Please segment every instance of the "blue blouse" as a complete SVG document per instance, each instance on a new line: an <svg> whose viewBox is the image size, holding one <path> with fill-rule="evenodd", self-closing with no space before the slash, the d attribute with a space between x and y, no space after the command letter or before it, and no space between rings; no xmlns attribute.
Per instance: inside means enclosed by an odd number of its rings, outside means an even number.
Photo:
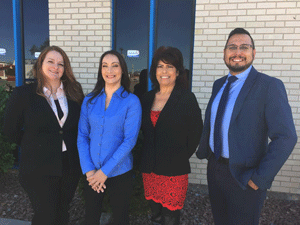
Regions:
<svg viewBox="0 0 300 225"><path fill-rule="evenodd" d="M120 175L131 170L133 166L133 158L131 152L136 143L141 125L141 105L137 96L126 91L123 92L124 88L121 86L113 95L107 109L105 111L105 105L106 95L104 89L87 106L87 101L92 97L91 93L87 95L84 100L81 109L81 113L79 122L78 137L77 143L82 171L84 174L92 170L97 170L101 169L104 174L109 177L112 177Z"/></svg>

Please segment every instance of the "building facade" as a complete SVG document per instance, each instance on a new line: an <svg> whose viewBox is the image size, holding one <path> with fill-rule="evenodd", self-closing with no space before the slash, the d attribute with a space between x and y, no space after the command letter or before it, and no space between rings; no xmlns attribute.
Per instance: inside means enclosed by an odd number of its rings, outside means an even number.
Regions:
<svg viewBox="0 0 300 225"><path fill-rule="evenodd" d="M284 82L292 110L298 136L300 131L300 2L296 0L281 1L277 0L196 0L192 68L192 90L196 95L204 117L204 113L211 94L213 82L222 76L227 75L228 71L223 61L223 51L226 39L230 31L237 27L243 27L251 33L255 42L257 52L254 66L257 70L278 78ZM49 0L49 36L51 45L57 45L63 48L70 58L75 76L82 85L86 94L92 90L96 82L99 60L102 53L112 48L113 32L113 0ZM293 152L276 177L272 187L271 191L284 192L294 194L300 194L300 142L298 141ZM189 177L191 183L206 184L206 160L199 160L194 155L191 159L192 171Z"/></svg>

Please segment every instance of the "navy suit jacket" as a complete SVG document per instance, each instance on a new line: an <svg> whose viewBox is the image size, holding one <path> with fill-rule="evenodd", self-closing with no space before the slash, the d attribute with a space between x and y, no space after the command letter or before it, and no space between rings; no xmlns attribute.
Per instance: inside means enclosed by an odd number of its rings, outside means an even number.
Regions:
<svg viewBox="0 0 300 225"><path fill-rule="evenodd" d="M248 181L251 179L259 188L265 190L270 188L275 176L288 158L292 151L297 141L297 137L290 107L284 85L279 79L260 73L253 67L250 72L240 92L235 104L232 115L228 132L229 152L229 166L232 174L242 188L246 189ZM213 86L212 95L207 106L203 132L198 149L196 154L199 159L208 158L212 155L209 144L210 128L211 107L215 97L224 83L227 75L215 81Z"/></svg>

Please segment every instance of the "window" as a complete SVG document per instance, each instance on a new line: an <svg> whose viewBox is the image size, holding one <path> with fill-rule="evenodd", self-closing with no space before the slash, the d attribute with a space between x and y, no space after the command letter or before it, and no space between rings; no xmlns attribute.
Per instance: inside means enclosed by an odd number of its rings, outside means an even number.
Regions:
<svg viewBox="0 0 300 225"><path fill-rule="evenodd" d="M24 35L23 39L24 41L24 45L25 67L25 78L32 78L31 70L39 52L49 45L49 23L48 0L27 0L23 2L23 13ZM12 0L1 0L0 15L1 26L0 27L0 74L1 82L8 82L14 87L15 75L15 51L14 47L13 14L13 9Z"/></svg>
<svg viewBox="0 0 300 225"><path fill-rule="evenodd" d="M150 0L133 0L129 1L125 0L116 0L115 9L115 16L114 20L115 26L115 50L119 51L124 57L126 61L133 85L136 85L140 79L140 72L144 69L148 69L149 35L149 30ZM194 35L195 5L195 0L156 0L156 28L155 49L163 45L166 46L170 46L178 48L182 52L184 59L184 64L185 68L191 71L192 67L193 45ZM139 51L139 57L129 57L128 53L128 50L135 50ZM130 53L138 53L136 52L129 52Z"/></svg>
<svg viewBox="0 0 300 225"><path fill-rule="evenodd" d="M9 80L10 81L14 80L14 46L13 25L12 4L12 0L2 0L1 2L0 13L0 19L1 23L0 30L0 79L0 86L5 81Z"/></svg>
<svg viewBox="0 0 300 225"><path fill-rule="evenodd" d="M125 0L117 0L115 7L115 22L116 26L115 31L115 50L119 51L124 57L127 64L128 70L131 80L131 90L133 91L133 86L139 82L139 76L141 71L147 69L148 59L148 42L149 22L149 18L150 0L133 0L129 1Z"/></svg>
<svg viewBox="0 0 300 225"><path fill-rule="evenodd" d="M32 69L35 62L41 51L45 48L49 46L49 21L48 4L48 0L27 0L23 2L24 24L24 43L25 65L25 79L33 79L32 73Z"/></svg>

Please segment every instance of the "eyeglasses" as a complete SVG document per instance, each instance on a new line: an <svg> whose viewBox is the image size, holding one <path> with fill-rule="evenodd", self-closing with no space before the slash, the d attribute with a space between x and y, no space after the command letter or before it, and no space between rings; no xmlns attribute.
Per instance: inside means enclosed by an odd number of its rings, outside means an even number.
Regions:
<svg viewBox="0 0 300 225"><path fill-rule="evenodd" d="M250 50L250 48L253 48L253 46L249 44L243 44L239 46L235 45L230 45L226 46L226 50L227 49L231 52L237 52L238 48L241 52L246 52Z"/></svg>

